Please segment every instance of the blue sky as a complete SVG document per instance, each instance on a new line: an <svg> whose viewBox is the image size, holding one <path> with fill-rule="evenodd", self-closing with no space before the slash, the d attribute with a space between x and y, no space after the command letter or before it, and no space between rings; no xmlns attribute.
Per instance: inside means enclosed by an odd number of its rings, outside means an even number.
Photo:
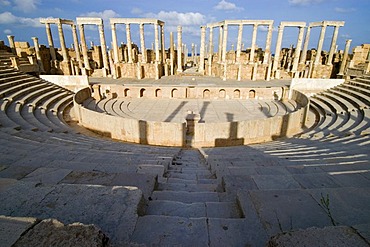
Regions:
<svg viewBox="0 0 370 247"><path fill-rule="evenodd" d="M32 36L38 37L40 44L47 44L45 26L39 23L39 18L54 17L75 20L79 16L88 16L103 17L105 26L105 35L109 47L111 42L111 32L109 24L109 17L144 17L157 18L165 22L166 49L168 45L170 31L176 32L177 25L183 25L183 42L189 46L193 43L200 44L200 26L208 23L232 19L274 20L273 51L277 35L276 29L281 21L303 21L307 23L326 20L332 20L345 21L345 26L340 29L337 43L339 49L344 49L345 39L352 39L352 47L365 43L370 43L370 0L187 0L183 1L171 0L107 0L103 1L93 0L86 1L77 0L0 0L0 40L4 40L8 45L7 35L14 35L16 41L28 41L32 47ZM284 32L283 47L288 47L292 44L296 44L298 28L286 28ZM99 45L99 35L96 27L90 25L86 30L87 40ZM245 25L243 33L243 42L246 48L250 46L252 33L252 27ZM153 28L145 25L146 42L148 48L154 40ZM316 48L320 28L313 28L309 48ZM229 27L228 45L236 44L237 27ZM257 45L264 48L267 31L260 29L257 36ZM325 35L324 49L329 50L333 28L329 27ZM118 42L126 42L124 25L118 25ZM132 25L132 40L139 45L139 26ZM67 47L73 43L70 27L64 26ZM52 24L52 30L55 46L60 47L58 34L56 26ZM217 43L217 30L214 39Z"/></svg>

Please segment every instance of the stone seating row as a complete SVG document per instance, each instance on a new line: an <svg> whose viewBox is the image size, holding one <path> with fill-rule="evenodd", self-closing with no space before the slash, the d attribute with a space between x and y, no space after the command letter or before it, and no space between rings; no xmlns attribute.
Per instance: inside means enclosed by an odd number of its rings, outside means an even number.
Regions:
<svg viewBox="0 0 370 247"><path fill-rule="evenodd" d="M367 133L370 128L369 114L370 100L369 90L364 87L359 87L356 83L360 80L367 82L370 90L370 80L362 78L357 78L338 86L311 97L310 102L310 110L316 117L316 123L305 133L300 136L306 138L322 138L329 135L334 135L343 136L352 134L359 135L362 133Z"/></svg>
<svg viewBox="0 0 370 247"><path fill-rule="evenodd" d="M279 231L286 231L300 228L304 229L314 226L330 226L331 216L336 224L352 226L360 232L364 232L365 236L369 237L370 221L368 204L370 200L370 162L367 154L370 144L370 135L352 135L344 137L328 137L318 140L293 138L241 147L219 148L204 148L208 163L218 178L222 178L226 193L236 194L243 212L250 217L254 214L261 221L269 236L275 234ZM330 198L330 208L334 213L329 217L321 200L327 196ZM303 208L307 207L307 211Z"/></svg>
<svg viewBox="0 0 370 247"><path fill-rule="evenodd" d="M48 82L12 69L6 68L4 65L1 70L3 78L7 78L6 82L0 80L1 110L1 117L0 122L3 127L7 127L19 129L25 129L45 131L64 131L73 130L66 125L62 116L64 111L72 102L73 93L54 84ZM8 78L5 76L9 74Z"/></svg>

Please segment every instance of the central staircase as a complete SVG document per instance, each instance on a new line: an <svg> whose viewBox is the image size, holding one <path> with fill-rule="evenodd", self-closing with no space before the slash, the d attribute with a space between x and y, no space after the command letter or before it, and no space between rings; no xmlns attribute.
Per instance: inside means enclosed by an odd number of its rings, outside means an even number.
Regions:
<svg viewBox="0 0 370 247"><path fill-rule="evenodd" d="M225 192L221 181L208 169L206 161L198 149L182 149L172 163L164 176L159 182L157 187L149 198L145 215L139 217L135 230L131 239L133 243L151 246L218 246L222 243L234 243L237 237L239 242L241 238L233 235L239 233L231 230L237 225L245 225L245 221L244 214L237 203L236 196L229 195Z"/></svg>

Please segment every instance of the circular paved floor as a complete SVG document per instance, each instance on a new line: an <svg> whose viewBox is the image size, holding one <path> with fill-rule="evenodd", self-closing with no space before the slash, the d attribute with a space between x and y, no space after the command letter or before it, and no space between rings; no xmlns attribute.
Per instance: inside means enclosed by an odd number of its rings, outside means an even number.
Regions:
<svg viewBox="0 0 370 247"><path fill-rule="evenodd" d="M185 118L188 113L195 113L200 114L201 118L200 122L224 122L241 121L271 117L277 115L283 115L289 112L296 110L296 105L294 101L290 101L256 100L213 100L191 99L132 99L128 100L124 98L109 99L114 102L106 102L98 103L98 108L112 115L115 115L148 121L173 122L185 122Z"/></svg>

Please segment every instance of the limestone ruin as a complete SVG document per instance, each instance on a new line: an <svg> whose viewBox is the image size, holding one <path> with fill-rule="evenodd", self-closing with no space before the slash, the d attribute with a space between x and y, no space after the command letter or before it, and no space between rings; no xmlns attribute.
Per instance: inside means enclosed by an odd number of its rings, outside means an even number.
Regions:
<svg viewBox="0 0 370 247"><path fill-rule="evenodd" d="M139 18L110 18L109 23L113 44L107 44L103 20L95 17L77 17L76 21L57 18L47 18L39 20L46 26L47 45L39 44L39 37L32 37L33 46L8 35L8 45L0 40L0 240L2 246L73 246L81 240L87 246L296 246L304 245L368 246L370 242L370 161L368 153L370 142L370 44L364 44L350 50L351 40L347 40L345 47L337 47L337 38L344 21L282 22L278 24L277 37L273 36L274 20L225 20L200 26L200 44L183 44L183 27L177 26L177 33L169 32L170 44L165 44L165 24L162 20ZM88 44L85 35L85 25L97 25L100 44ZM298 28L296 44L282 48L285 28ZM308 48L312 28L321 28L317 48ZM64 35L65 25L72 27L73 47L67 47ZM251 28L251 47L243 47L244 26ZM262 27L267 32L264 48L257 47L257 38ZM323 51L326 32L333 29L329 51ZM145 34L149 29L155 38L152 47L146 47ZM57 25L60 47L54 43L51 25ZM139 44L132 43L133 25L138 28ZM229 50L232 27L237 27L237 38ZM116 34L124 26L125 40L119 41Z"/></svg>

